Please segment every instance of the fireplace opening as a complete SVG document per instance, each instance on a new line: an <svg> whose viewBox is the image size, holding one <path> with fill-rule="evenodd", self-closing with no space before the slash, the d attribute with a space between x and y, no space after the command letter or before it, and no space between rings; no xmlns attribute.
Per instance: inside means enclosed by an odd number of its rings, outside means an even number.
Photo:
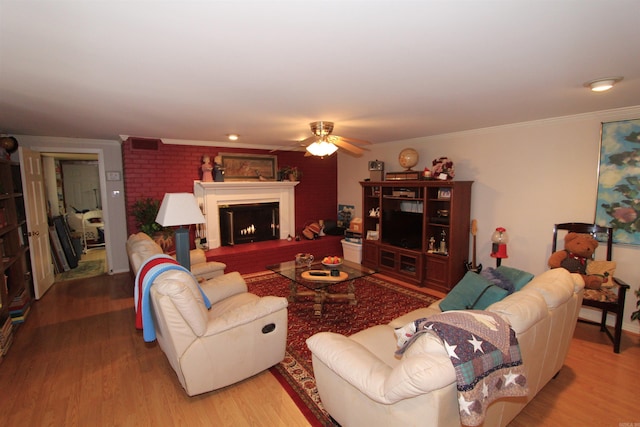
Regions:
<svg viewBox="0 0 640 427"><path fill-rule="evenodd" d="M221 246L232 246L237 244L248 243L279 239L279 202L271 202L269 203L237 204L224 206L219 207Z"/></svg>

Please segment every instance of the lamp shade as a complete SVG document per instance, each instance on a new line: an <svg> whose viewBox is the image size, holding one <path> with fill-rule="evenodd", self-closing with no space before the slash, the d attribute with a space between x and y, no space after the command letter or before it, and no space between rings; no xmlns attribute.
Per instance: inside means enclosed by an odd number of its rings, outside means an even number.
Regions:
<svg viewBox="0 0 640 427"><path fill-rule="evenodd" d="M161 204L159 211L156 218L156 222L163 226L178 226L204 223L205 219L201 211L193 194L189 193L166 193Z"/></svg>
<svg viewBox="0 0 640 427"><path fill-rule="evenodd" d="M309 145L306 149L308 152L315 156L319 156L321 157L328 156L334 153L338 148L333 144L329 142L321 140L323 141L317 141Z"/></svg>

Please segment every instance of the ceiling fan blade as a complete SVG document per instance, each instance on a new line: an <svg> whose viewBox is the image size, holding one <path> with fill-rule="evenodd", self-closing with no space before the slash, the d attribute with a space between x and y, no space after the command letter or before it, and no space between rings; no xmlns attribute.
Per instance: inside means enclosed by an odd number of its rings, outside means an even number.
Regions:
<svg viewBox="0 0 640 427"><path fill-rule="evenodd" d="M317 136L311 136L313 137L309 137L299 142L301 146L306 146L311 144L319 139Z"/></svg>
<svg viewBox="0 0 640 427"><path fill-rule="evenodd" d="M338 137L333 137L335 138L330 138L330 142L334 144L340 148L346 151L351 153L356 156L360 156L364 153L365 149L354 145Z"/></svg>
<svg viewBox="0 0 640 427"><path fill-rule="evenodd" d="M365 140L348 137L338 136L338 138L340 138L347 142L354 144L363 145L371 145L371 142Z"/></svg>

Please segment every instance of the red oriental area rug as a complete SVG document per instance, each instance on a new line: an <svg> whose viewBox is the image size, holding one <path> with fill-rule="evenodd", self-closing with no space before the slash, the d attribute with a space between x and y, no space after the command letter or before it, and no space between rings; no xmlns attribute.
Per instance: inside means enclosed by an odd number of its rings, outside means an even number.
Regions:
<svg viewBox="0 0 640 427"><path fill-rule="evenodd" d="M317 426L337 426L323 407L316 389L312 368L311 354L306 345L306 339L316 333L323 331L337 332L348 336L371 326L387 323L395 318L412 310L430 305L436 298L384 280L376 275L356 280L356 291L357 305L351 305L343 301L326 301L322 317L314 317L311 297L290 303L288 309L288 334L285 358L281 363L273 367L271 371L284 386L312 425ZM287 297L289 293L289 281L276 273L267 273L263 275L245 278L250 292L261 296L272 295ZM340 284L331 289L332 292L346 292L346 284Z"/></svg>

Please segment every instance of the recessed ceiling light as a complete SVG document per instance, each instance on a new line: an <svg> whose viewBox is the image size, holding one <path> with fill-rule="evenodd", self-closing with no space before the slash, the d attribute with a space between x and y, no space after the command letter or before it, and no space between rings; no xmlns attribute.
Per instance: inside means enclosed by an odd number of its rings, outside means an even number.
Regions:
<svg viewBox="0 0 640 427"><path fill-rule="evenodd" d="M584 86L589 88L595 92L601 92L606 91L610 89L617 83L623 79L623 77L608 77L606 78L602 78L590 81L585 83Z"/></svg>
<svg viewBox="0 0 640 427"><path fill-rule="evenodd" d="M232 141L237 141L239 139L239 135L237 134L227 134L228 139Z"/></svg>

